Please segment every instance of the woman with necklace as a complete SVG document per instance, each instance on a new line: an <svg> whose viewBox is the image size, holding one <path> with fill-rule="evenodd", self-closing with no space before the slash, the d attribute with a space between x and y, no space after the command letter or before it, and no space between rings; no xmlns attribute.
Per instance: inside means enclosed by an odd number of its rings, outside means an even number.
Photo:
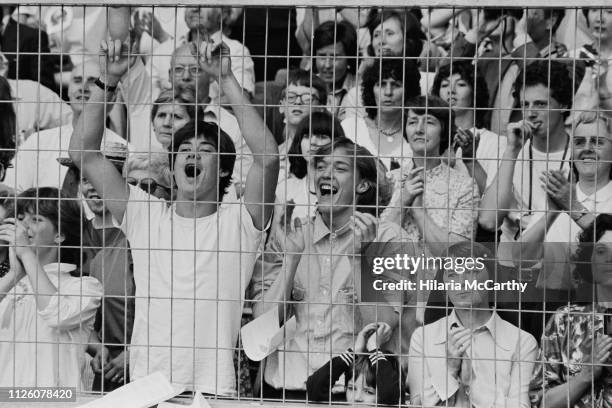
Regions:
<svg viewBox="0 0 612 408"><path fill-rule="evenodd" d="M412 157L412 151L404 136L404 99L420 95L420 74L414 61L397 59L377 60L374 65L365 71L361 87L363 104L366 108L367 118L351 117L344 120L342 124L347 137L366 148L381 160L389 171L400 167L403 159Z"/></svg>

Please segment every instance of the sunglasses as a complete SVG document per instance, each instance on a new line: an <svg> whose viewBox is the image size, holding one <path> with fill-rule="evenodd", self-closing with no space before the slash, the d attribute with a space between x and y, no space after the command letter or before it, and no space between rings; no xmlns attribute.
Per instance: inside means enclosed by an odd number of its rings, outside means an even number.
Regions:
<svg viewBox="0 0 612 408"><path fill-rule="evenodd" d="M137 186L144 191L148 193L156 192L157 188L161 188L169 194L170 192L170 188L166 186L162 185L155 180L151 178L146 178L139 180L128 178L127 183L133 186Z"/></svg>

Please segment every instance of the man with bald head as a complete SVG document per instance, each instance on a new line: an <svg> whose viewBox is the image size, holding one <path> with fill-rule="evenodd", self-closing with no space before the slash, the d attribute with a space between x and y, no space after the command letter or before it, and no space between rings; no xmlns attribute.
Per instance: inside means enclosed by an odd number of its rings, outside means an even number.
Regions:
<svg viewBox="0 0 612 408"><path fill-rule="evenodd" d="M73 128L90 96L90 88L95 86L95 80L101 75L96 58L80 60L73 58L74 67L72 71L68 91L70 106L73 115L72 122L59 127L49 129L34 133L23 143L18 148L12 167L8 169L4 183L19 192L33 187L46 186L61 188L68 169L59 164L55 159L59 156L67 156L70 139L73 132ZM127 144L125 140L111 130L106 129L105 136L107 141Z"/></svg>

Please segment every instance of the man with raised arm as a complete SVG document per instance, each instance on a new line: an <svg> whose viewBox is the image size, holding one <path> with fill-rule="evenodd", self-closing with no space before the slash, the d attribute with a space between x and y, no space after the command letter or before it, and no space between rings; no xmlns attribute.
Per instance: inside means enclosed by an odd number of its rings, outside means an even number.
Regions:
<svg viewBox="0 0 612 408"><path fill-rule="evenodd" d="M222 43L203 43L193 46L193 51L202 70L218 80L220 87L232 105L245 140L254 156L242 202L222 203L222 198L230 184L235 158L234 143L217 125L199 120L190 122L175 134L169 157L177 189L176 199L171 206L126 183L116 169L99 151L104 125L106 102L113 101L113 91L132 62L120 40L102 42L100 61L102 73L76 126L70 145L70 157L105 201L114 218L119 222L129 241L133 256L136 293L135 321L130 348L130 379L138 379L156 371L162 372L173 384L208 394L234 394L236 389L233 356L239 332L245 290L251 278L254 262L272 212L279 168L278 149L273 137L254 108L250 106L232 72L226 46Z"/></svg>

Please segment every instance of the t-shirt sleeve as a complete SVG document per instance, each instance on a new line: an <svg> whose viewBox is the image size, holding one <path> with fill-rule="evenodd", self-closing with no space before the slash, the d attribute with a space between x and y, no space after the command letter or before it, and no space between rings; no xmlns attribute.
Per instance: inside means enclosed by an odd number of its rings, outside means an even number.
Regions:
<svg viewBox="0 0 612 408"><path fill-rule="evenodd" d="M131 246L136 247L142 246L138 242L141 237L149 237L149 230L150 226L155 224L152 220L159 220L161 217L166 205L165 201L157 198L148 194L139 188L134 186L128 185L129 191L129 198L126 206L126 210L120 227L130 242ZM148 242L144 242L143 245L148 247Z"/></svg>

